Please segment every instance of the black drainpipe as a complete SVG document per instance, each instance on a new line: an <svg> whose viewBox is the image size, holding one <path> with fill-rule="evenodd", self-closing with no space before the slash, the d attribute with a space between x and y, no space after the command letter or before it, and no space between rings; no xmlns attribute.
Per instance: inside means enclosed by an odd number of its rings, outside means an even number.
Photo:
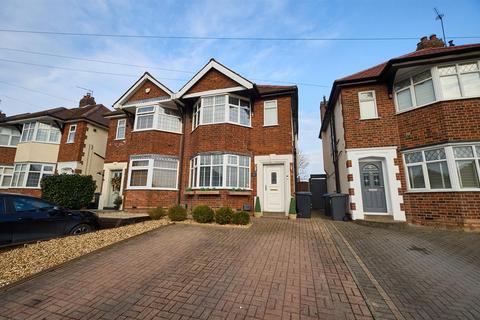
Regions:
<svg viewBox="0 0 480 320"><path fill-rule="evenodd" d="M340 193L341 191L340 181L339 176L340 176L339 171L338 157L337 142L336 132L335 121L334 109L332 109L330 119L331 140L332 154L334 168L336 193ZM324 96L324 101L326 104L325 98Z"/></svg>

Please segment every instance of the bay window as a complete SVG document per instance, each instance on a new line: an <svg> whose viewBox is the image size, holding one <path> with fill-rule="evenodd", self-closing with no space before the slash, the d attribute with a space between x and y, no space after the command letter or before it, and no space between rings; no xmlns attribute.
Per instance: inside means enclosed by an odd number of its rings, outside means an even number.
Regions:
<svg viewBox="0 0 480 320"><path fill-rule="evenodd" d="M202 154L191 159L190 164L190 182L189 186L192 188L226 188L233 189L237 188L246 189L250 189L250 157L246 156L229 154Z"/></svg>
<svg viewBox="0 0 480 320"><path fill-rule="evenodd" d="M436 191L449 190L460 191L464 189L478 189L480 192L480 144L474 145L454 144L446 146L406 152L404 156L409 189L413 191Z"/></svg>
<svg viewBox="0 0 480 320"><path fill-rule="evenodd" d="M178 165L178 159L172 157L157 155L148 155L144 156L133 156L130 162L129 183L129 189L165 189L169 190L173 189L177 189Z"/></svg>
<svg viewBox="0 0 480 320"><path fill-rule="evenodd" d="M20 138L20 134L16 129L6 128L0 128L0 146L13 147L17 146L19 142Z"/></svg>
<svg viewBox="0 0 480 320"><path fill-rule="evenodd" d="M398 113L400 112L427 105L433 102L452 99L475 97L480 97L480 61L470 61L472 62L455 63L444 65L435 66L417 73L407 78L399 79L394 85L395 101Z"/></svg>
<svg viewBox="0 0 480 320"><path fill-rule="evenodd" d="M58 143L60 142L61 132L59 128L52 124L40 122L31 122L23 124L23 128L21 138L21 142L27 142L32 141L39 142Z"/></svg>
<svg viewBox="0 0 480 320"><path fill-rule="evenodd" d="M14 166L13 176L11 182L11 187L22 188L40 188L40 183L42 178L54 174L55 164L26 163L19 163Z"/></svg>
<svg viewBox="0 0 480 320"><path fill-rule="evenodd" d="M158 105L152 106L138 107L136 111L136 116L135 123L134 127L136 131L147 130L157 130L178 133L182 133L182 121L180 113L175 109Z"/></svg>
<svg viewBox="0 0 480 320"><path fill-rule="evenodd" d="M6 188L10 187L12 179L13 173L13 166L0 166L0 188Z"/></svg>
<svg viewBox="0 0 480 320"><path fill-rule="evenodd" d="M192 130L201 125L221 123L231 123L246 126L251 126L251 109L249 100L241 97L230 94L223 94L220 95L201 97L197 103L193 106Z"/></svg>

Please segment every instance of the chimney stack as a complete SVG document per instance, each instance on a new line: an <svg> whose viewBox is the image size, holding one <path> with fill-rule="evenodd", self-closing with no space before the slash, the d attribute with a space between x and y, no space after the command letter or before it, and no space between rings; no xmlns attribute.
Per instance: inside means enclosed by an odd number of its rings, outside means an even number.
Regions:
<svg viewBox="0 0 480 320"><path fill-rule="evenodd" d="M85 94L87 95L82 96L84 97L79 101L79 107L82 108L91 105L95 105L96 103L94 97L92 97L90 93Z"/></svg>
<svg viewBox="0 0 480 320"><path fill-rule="evenodd" d="M0 119L6 118L6 114L1 111L3 110L0 110Z"/></svg>
<svg viewBox="0 0 480 320"><path fill-rule="evenodd" d="M445 44L442 39L437 38L436 34L433 34L428 37L425 36L420 39L420 42L417 43L417 47L416 51L418 51L424 49L430 48L445 47Z"/></svg>

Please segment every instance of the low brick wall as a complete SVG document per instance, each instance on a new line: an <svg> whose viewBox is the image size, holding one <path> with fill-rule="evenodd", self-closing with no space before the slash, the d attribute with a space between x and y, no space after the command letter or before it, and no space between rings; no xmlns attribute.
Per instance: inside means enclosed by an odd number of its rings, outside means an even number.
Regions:
<svg viewBox="0 0 480 320"><path fill-rule="evenodd" d="M408 222L416 224L456 229L476 230L480 229L480 192L430 192L428 193L408 193L404 194L404 206Z"/></svg>
<svg viewBox="0 0 480 320"><path fill-rule="evenodd" d="M228 190L219 190L220 194L206 195L195 194L193 195L182 195L182 204L186 205L188 210L190 210L199 205L207 205L215 209L218 208L227 206L235 210L242 210L244 204L249 204L253 210L254 206L253 199L254 199L253 194L249 195L230 195Z"/></svg>

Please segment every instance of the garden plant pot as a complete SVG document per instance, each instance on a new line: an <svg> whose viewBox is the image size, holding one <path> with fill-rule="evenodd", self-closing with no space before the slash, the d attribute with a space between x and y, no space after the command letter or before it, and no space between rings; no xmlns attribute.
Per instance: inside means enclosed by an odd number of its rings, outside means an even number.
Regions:
<svg viewBox="0 0 480 320"><path fill-rule="evenodd" d="M289 220L290 219L294 220L297 219L297 214L289 214L288 218L289 216Z"/></svg>
<svg viewBox="0 0 480 320"><path fill-rule="evenodd" d="M259 218L263 216L263 213L261 212L254 212L254 217Z"/></svg>

